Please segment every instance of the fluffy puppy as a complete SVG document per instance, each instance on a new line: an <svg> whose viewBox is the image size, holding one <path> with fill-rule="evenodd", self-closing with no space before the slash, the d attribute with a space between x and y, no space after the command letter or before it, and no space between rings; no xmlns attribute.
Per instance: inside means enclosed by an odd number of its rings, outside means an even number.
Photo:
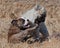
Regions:
<svg viewBox="0 0 60 48"><path fill-rule="evenodd" d="M35 29L36 29L37 25L34 26L34 27L26 29L27 30L21 31L19 33L12 35L9 39L11 44L12 43L19 43L21 41L30 33Z"/></svg>
<svg viewBox="0 0 60 48"><path fill-rule="evenodd" d="M28 26L29 25L31 25L29 21L28 21L28 25L25 26L22 24L24 24L24 20L23 19L19 19L17 20L12 20L11 25L9 29L8 36L8 42L19 42L20 39L22 41L24 37L25 37L29 34L32 33L31 30L33 31L37 26L36 24L34 27Z"/></svg>

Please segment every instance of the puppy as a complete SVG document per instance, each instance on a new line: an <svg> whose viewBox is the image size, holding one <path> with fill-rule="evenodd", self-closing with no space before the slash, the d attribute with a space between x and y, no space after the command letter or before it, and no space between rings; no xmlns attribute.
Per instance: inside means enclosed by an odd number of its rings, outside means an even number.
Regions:
<svg viewBox="0 0 60 48"><path fill-rule="evenodd" d="M37 25L31 28L28 28L28 29L20 31L20 32L13 35L9 38L11 44L12 43L19 43L21 41L30 33L35 29L36 29Z"/></svg>

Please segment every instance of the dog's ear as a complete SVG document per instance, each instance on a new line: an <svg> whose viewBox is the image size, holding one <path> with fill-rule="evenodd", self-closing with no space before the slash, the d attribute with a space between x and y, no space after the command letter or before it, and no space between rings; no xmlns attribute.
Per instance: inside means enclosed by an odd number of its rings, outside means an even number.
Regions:
<svg viewBox="0 0 60 48"><path fill-rule="evenodd" d="M40 5L36 5L35 8L36 11L41 9Z"/></svg>
<svg viewBox="0 0 60 48"><path fill-rule="evenodd" d="M13 25L17 23L17 20L13 20L12 19L11 24L13 24Z"/></svg>

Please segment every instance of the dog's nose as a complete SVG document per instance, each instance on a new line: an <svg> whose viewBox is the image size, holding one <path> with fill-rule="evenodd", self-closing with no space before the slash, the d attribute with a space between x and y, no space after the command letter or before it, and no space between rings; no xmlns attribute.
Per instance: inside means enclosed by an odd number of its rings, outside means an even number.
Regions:
<svg viewBox="0 0 60 48"><path fill-rule="evenodd" d="M26 19L24 25L27 25L28 23L28 21Z"/></svg>

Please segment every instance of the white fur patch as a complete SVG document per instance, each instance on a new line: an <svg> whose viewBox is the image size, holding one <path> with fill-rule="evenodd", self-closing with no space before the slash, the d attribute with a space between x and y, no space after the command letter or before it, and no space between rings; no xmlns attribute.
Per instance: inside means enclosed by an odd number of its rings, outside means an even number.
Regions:
<svg viewBox="0 0 60 48"><path fill-rule="evenodd" d="M40 15L38 11L39 10L34 9L38 6L36 6L34 7L23 14L20 16L22 16L21 19L22 17L25 21L25 24L24 25L28 24L27 23L27 19L29 19L33 24L34 22L38 15L39 17Z"/></svg>

